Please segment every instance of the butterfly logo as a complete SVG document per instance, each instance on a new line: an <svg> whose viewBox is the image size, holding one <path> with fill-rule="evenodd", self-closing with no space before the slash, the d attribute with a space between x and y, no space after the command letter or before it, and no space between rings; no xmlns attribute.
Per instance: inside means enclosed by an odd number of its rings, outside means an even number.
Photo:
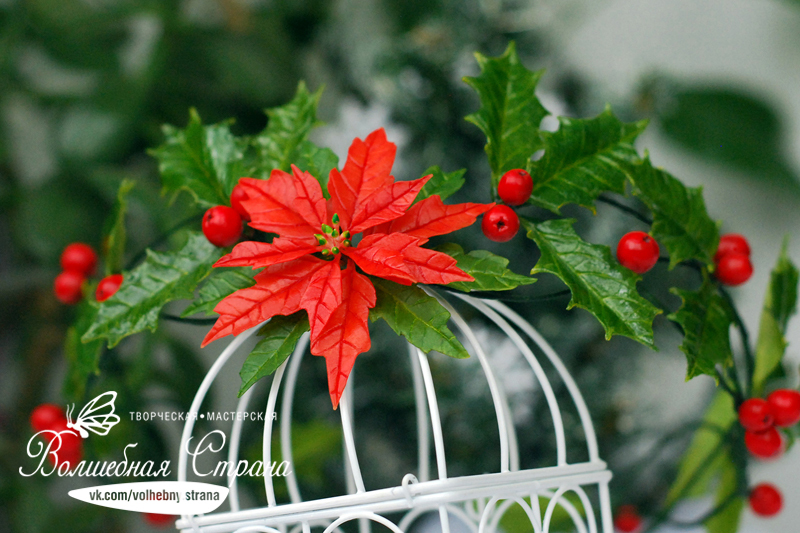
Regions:
<svg viewBox="0 0 800 533"><path fill-rule="evenodd" d="M75 405L68 407L66 415L68 428L78 432L83 439L88 438L90 431L98 435L107 435L111 428L120 421L120 417L114 413L115 407L114 403L117 395L116 391L108 391L91 400L80 412L75 422L72 422L71 415L74 411Z"/></svg>

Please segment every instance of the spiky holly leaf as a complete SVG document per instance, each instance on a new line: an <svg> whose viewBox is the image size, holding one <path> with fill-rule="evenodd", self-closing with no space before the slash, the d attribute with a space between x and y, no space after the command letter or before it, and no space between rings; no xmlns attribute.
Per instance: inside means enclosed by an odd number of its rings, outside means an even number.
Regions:
<svg viewBox="0 0 800 533"><path fill-rule="evenodd" d="M784 336L789 318L796 312L798 283L798 271L787 255L788 242L785 240L776 265L770 275L770 284L766 295L760 320L758 340L756 349L755 364L753 379L753 393L759 396L763 391L764 385L775 370L779 367L787 346L787 342Z"/></svg>
<svg viewBox="0 0 800 533"><path fill-rule="evenodd" d="M118 291L110 298L97 305L97 313L91 325L82 337L83 342L106 338L109 347L113 347L123 338L146 329L153 331L157 328L159 314L164 305L173 300L192 298L195 288L211 271L212 265L222 255L222 250L209 243L202 233L191 231L185 244L176 251L161 253L148 250L146 260L131 271L124 274L124 280Z"/></svg>
<svg viewBox="0 0 800 533"><path fill-rule="evenodd" d="M189 123L185 129L179 129L172 126L164 126L165 143L150 153L158 159L164 191L175 194L182 190L187 190L201 207L210 207L227 204L232 189L240 177L246 175L245 164L246 142L231 134L228 122L204 127L196 110L191 109Z"/></svg>
<svg viewBox="0 0 800 533"><path fill-rule="evenodd" d="M309 132L320 123L316 117L316 109L322 93L322 89L310 94L304 82L300 82L294 97L290 102L282 106L267 110L269 121L265 130L254 138L258 154L254 177L268 178L272 170L277 169L289 171L290 165L303 162L307 165L317 157L315 165L325 167L331 159L331 153L324 151L320 154L318 149L306 141ZM322 170L318 166L316 170Z"/></svg>
<svg viewBox="0 0 800 533"><path fill-rule="evenodd" d="M309 141L304 141L298 149L298 158L295 164L298 168L309 173L316 178L322 187L323 193L327 196L327 183L330 172L333 168L337 168L339 160L337 155L330 148L319 148Z"/></svg>
<svg viewBox="0 0 800 533"><path fill-rule="evenodd" d="M484 250L475 250L465 254L463 248L457 244L449 243L437 247L436 250L444 253L455 259L459 268L474 278L475 282L454 282L446 285L465 292L478 291L500 291L513 289L519 286L535 283L537 279L517 274L507 268L509 260Z"/></svg>
<svg viewBox="0 0 800 533"><path fill-rule="evenodd" d="M223 299L237 290L252 286L255 282L253 278L254 272L251 268L233 268L221 270L214 270L205 283L192 303L182 312L181 317L187 317L201 312L207 315L213 314L214 307Z"/></svg>
<svg viewBox="0 0 800 533"><path fill-rule="evenodd" d="M651 233L658 243L666 248L670 256L670 269L681 262L692 259L696 259L710 265L719 243L719 234L717 225L708 215L702 195L702 187L690 188L663 170L653 167L648 157L640 164L635 166L631 179L634 186L634 195L641 199L654 215Z"/></svg>
<svg viewBox="0 0 800 533"><path fill-rule="evenodd" d="M451 315L436 299L428 295L417 286L405 286L378 278L372 277L371 281L375 287L377 295L377 304L370 312L370 321L382 319L398 334L403 336L412 344L427 353L433 350L455 358L466 358L470 355L446 325Z"/></svg>
<svg viewBox="0 0 800 533"><path fill-rule="evenodd" d="M99 340L83 343L80 339L93 322L97 310L85 300L79 306L77 319L67 331L64 346L64 351L68 367L63 389L63 393L68 400L77 401L83 398L87 382L91 375L99 373L98 363L103 349L103 343Z"/></svg>
<svg viewBox="0 0 800 533"><path fill-rule="evenodd" d="M128 179L124 179L120 184L115 202L112 208L112 213L106 221L106 226L104 230L105 237L103 241L103 246L105 270L106 275L117 273L121 271L123 267L124 255L126 242L125 216L127 209L127 196L135 185L135 181Z"/></svg>
<svg viewBox="0 0 800 533"><path fill-rule="evenodd" d="M572 203L595 210L595 201L600 194L607 191L621 194L625 192L626 180L630 178L632 165L640 160L632 142L645 129L646 121L625 124L616 118L609 107L600 115L591 119L574 119L559 117L560 127L556 132L541 132L545 151L542 158L530 164L530 172L535 186L529 202L557 213L563 205Z"/></svg>
<svg viewBox="0 0 800 533"><path fill-rule="evenodd" d="M681 297L682 305L677 312L671 314L667 317L680 325L684 332L684 340L680 347L686 356L688 364L687 380L702 374L716 377L715 365L720 364L724 366L732 364L733 358L731 350L729 330L732 322L731 310L724 298L720 296L714 284L706 280L698 291L692 291L673 288L671 292Z"/></svg>
<svg viewBox="0 0 800 533"><path fill-rule="evenodd" d="M536 97L535 92L536 86L544 71L530 72L521 63L512 42L503 55L496 58L488 58L476 52L476 57L482 73L476 77L468 77L463 80L477 91L481 102L481 109L465 118L481 129L487 137L485 148L492 173L492 186L496 187L503 173L514 168L526 168L528 162L535 151L541 147L541 140L539 136L539 124L548 113Z"/></svg>
<svg viewBox="0 0 800 533"><path fill-rule="evenodd" d="M259 329L258 334L261 338L249 354L242 367L240 374L242 384L238 394L239 398L260 379L274 373L293 351L302 334L309 330L308 320L304 313L300 312L287 316L276 315L269 322Z"/></svg>
<svg viewBox="0 0 800 533"><path fill-rule="evenodd" d="M526 220L522 221L527 230L528 237L535 241L541 252L541 256L531 273L547 272L558 276L568 287L573 295L567 309L577 306L591 312L604 327L607 340L613 335L624 335L654 349L652 323L654 318L661 311L639 295L636 286L639 276L618 264L612 257L610 249L606 246L590 244L577 235L572 226L574 219L558 219L536 224Z"/></svg>
<svg viewBox="0 0 800 533"><path fill-rule="evenodd" d="M432 166L423 172L423 176L431 175L431 177L425 184L416 197L415 202L418 202L431 196L438 195L442 201L459 191L465 182L464 175L467 169L462 169L447 173L443 172L438 166Z"/></svg>

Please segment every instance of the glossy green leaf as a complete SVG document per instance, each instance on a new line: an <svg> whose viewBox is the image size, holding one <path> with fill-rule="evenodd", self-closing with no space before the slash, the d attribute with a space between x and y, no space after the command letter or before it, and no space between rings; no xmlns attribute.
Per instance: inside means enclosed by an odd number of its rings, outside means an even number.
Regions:
<svg viewBox="0 0 800 533"><path fill-rule="evenodd" d="M703 418L703 426L697 430L689 446L681 459L677 476L670 489L664 505L669 506L682 499L706 495L723 464L720 460L724 453L724 436L738 419L731 396L723 391L718 391L712 401Z"/></svg>
<svg viewBox="0 0 800 533"><path fill-rule="evenodd" d="M242 383L239 393L240 397L254 384L260 379L272 374L293 352L302 334L309 330L308 318L303 311L289 316L275 316L257 332L262 337L250 353L244 363L240 372Z"/></svg>
<svg viewBox="0 0 800 533"><path fill-rule="evenodd" d="M256 177L267 178L273 169L290 170L290 165L301 161L301 153L312 154L308 156L313 160L313 151L306 142L309 132L320 123L316 117L316 109L322 93L321 89L314 93L310 93L303 82L299 82L295 97L285 105L267 110L269 121L265 130L253 139L258 152ZM326 152L320 155L330 161L330 154ZM327 179L327 175L321 176L314 174L319 179ZM317 164L325 166L323 158ZM317 167L317 171L324 170Z"/></svg>
<svg viewBox="0 0 800 533"><path fill-rule="evenodd" d="M112 208L112 213L106 222L105 238L103 244L105 271L106 275L122 272L124 264L124 257L126 242L126 238L125 217L127 209L127 196L135 185L135 181L128 179L124 179L120 185L115 202Z"/></svg>
<svg viewBox="0 0 800 533"><path fill-rule="evenodd" d="M796 312L798 280L798 271L789 258L787 254L788 241L785 240L776 265L770 274L770 284L766 294L760 320L758 340L756 348L755 365L753 380L753 393L759 396L763 391L764 385L775 370L779 367L787 346L787 342L784 337L789 318Z"/></svg>
<svg viewBox="0 0 800 533"><path fill-rule="evenodd" d="M371 276L370 278L376 290L377 298L376 306L370 310L370 321L382 319L398 334L403 336L412 344L427 353L433 350L455 358L466 358L470 355L446 325L451 315L436 299L428 295L417 286L406 286Z"/></svg>
<svg viewBox="0 0 800 533"><path fill-rule="evenodd" d="M716 490L715 505L727 504L720 512L705 522L708 533L737 533L745 501L743 497L736 498L732 500L730 498L739 491L739 469L727 452L721 458L719 482Z"/></svg>
<svg viewBox="0 0 800 533"><path fill-rule="evenodd" d="M98 365L103 349L103 343L99 340L83 343L80 339L93 322L97 310L85 300L79 306L77 319L67 331L64 346L64 351L68 367L63 389L64 397L70 401L78 401L83 398L89 376L99 373Z"/></svg>
<svg viewBox="0 0 800 533"><path fill-rule="evenodd" d="M465 118L481 129L487 137L485 148L492 173L492 184L495 188L503 173L513 168L526 168L531 156L543 145L539 136L539 126L542 120L548 113L536 97L535 92L536 86L544 71L531 72L523 66L512 42L503 55L495 58L488 58L476 52L476 57L482 73L476 77L468 77L463 80L477 91L481 102L481 109Z"/></svg>
<svg viewBox="0 0 800 533"><path fill-rule="evenodd" d="M172 126L164 126L165 143L151 152L158 160L164 191L175 195L182 190L188 191L199 205L206 207L227 204L231 190L241 176L245 176L245 141L233 136L227 122L204 127L196 110L191 109L189 123L185 129L179 129Z"/></svg>
<svg viewBox="0 0 800 533"><path fill-rule="evenodd" d="M710 265L719 242L719 234L717 225L708 215L702 195L702 187L690 188L663 170L653 167L647 157L641 164L637 165L632 179L635 194L653 212L653 223L651 229L651 234L661 246L665 247L670 256L670 269L681 262L692 259L696 259Z"/></svg>
<svg viewBox="0 0 800 533"><path fill-rule="evenodd" d="M557 213L561 206L572 203L586 207L594 211L596 198L605 191L624 194L626 181L630 179L633 166L640 159L632 144L637 136L645 129L646 121L626 124L618 120L608 107L603 113L592 119L581 119L559 118L560 128L555 132L541 132L545 151L542 158L530 164L530 172L535 186L529 202Z"/></svg>
<svg viewBox="0 0 800 533"><path fill-rule="evenodd" d="M431 177L425 184L416 197L415 202L419 201L434 195L439 195L443 201L460 190L465 181L464 176L466 169L462 169L447 173L443 172L438 166L431 166L423 172L423 176L431 175Z"/></svg>
<svg viewBox="0 0 800 533"><path fill-rule="evenodd" d="M299 168L310 173L320 182L323 192L327 196L327 182L329 177L330 171L338 166L338 157L330 148L319 148L309 141L304 141L300 146L298 150L298 157L294 164Z"/></svg>
<svg viewBox="0 0 800 533"><path fill-rule="evenodd" d="M680 325L684 333L684 340L680 347L686 356L688 364L686 380L704 374L716 377L715 365L729 366L734 362L730 344L730 327L732 323L732 313L726 301L718 292L715 285L707 280L697 292L672 288L670 292L682 298L682 305L677 312L671 314L667 317Z"/></svg>
<svg viewBox="0 0 800 533"><path fill-rule="evenodd" d="M201 312L207 315L211 315L215 306L223 299L237 290L249 287L255 283L253 278L255 271L247 266L239 268L219 268L214 270L199 291L197 296L191 304L182 312L181 317L187 317Z"/></svg>
<svg viewBox="0 0 800 533"><path fill-rule="evenodd" d="M146 260L131 271L124 274L124 280L118 291L109 299L97 305L97 315L88 330L81 338L85 342L105 338L111 348L124 338L147 329L154 331L157 327L159 314L164 305L173 300L192 298L195 288L211 271L213 263L222 255L223 250L214 246L200 232L191 232L185 244L176 251L161 253L148 250Z"/></svg>
<svg viewBox="0 0 800 533"><path fill-rule="evenodd" d="M507 268L509 260L484 250L476 250L465 254L462 247L453 243L449 243L437 247L436 250L447 254L456 259L458 268L475 278L475 282L456 282L446 285L465 292L478 291L500 291L513 289L521 285L528 285L534 283L537 279L517 274Z"/></svg>
<svg viewBox="0 0 800 533"><path fill-rule="evenodd" d="M592 313L604 327L607 340L613 335L624 335L654 349L652 324L654 317L662 312L639 295L636 286L639 276L618 264L612 257L610 249L606 246L589 244L574 232L572 219L559 219L536 224L523 220L529 238L535 241L541 252L541 257L531 272L532 274L547 272L558 276L568 287L573 295L567 309L578 306Z"/></svg>

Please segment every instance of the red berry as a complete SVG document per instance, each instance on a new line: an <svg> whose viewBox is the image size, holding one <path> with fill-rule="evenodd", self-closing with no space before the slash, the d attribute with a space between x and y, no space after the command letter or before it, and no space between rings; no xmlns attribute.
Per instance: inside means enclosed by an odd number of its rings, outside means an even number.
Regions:
<svg viewBox="0 0 800 533"><path fill-rule="evenodd" d="M783 503L783 499L779 490L773 484L764 483L758 485L751 490L749 497L750 506L753 512L759 516L768 517L774 516L781 511Z"/></svg>
<svg viewBox="0 0 800 533"><path fill-rule="evenodd" d="M520 224L517 214L509 207L505 205L496 205L483 215L481 226L484 235L491 240L497 242L506 242L513 238L519 230Z"/></svg>
<svg viewBox="0 0 800 533"><path fill-rule="evenodd" d="M122 274L113 274L102 279L98 284L96 291L96 299L99 303L105 301L116 293L123 281L123 277Z"/></svg>
<svg viewBox="0 0 800 533"><path fill-rule="evenodd" d="M772 427L762 432L745 431L745 443L747 448L753 456L763 459L775 458L781 454L783 446L782 438L777 429Z"/></svg>
<svg viewBox="0 0 800 533"><path fill-rule="evenodd" d="M779 427L790 427L800 421L800 392L788 389L781 389L773 392L768 396L767 401L770 407L774 417L774 424Z"/></svg>
<svg viewBox="0 0 800 533"><path fill-rule="evenodd" d="M641 527L642 521L635 506L629 505L624 505L617 509L614 519L614 525L617 530L623 533L632 533L636 531Z"/></svg>
<svg viewBox="0 0 800 533"><path fill-rule="evenodd" d="M725 285L734 286L740 285L747 281L751 276L753 272L753 268L748 255L737 253L729 253L721 257L717 264L715 272L716 278Z"/></svg>
<svg viewBox="0 0 800 533"><path fill-rule="evenodd" d="M82 286L85 280L84 274L74 270L69 270L59 274L55 279L54 284L54 292L57 299L64 304L71 305L77 304L83 298Z"/></svg>
<svg viewBox="0 0 800 533"><path fill-rule="evenodd" d="M766 400L759 398L751 398L742 403L738 412L740 424L747 430L754 432L764 431L773 426L773 412L769 404Z"/></svg>
<svg viewBox="0 0 800 533"><path fill-rule="evenodd" d="M56 423L66 421L66 417L64 412L59 406L52 404L42 404L35 408L32 413L29 420L32 428L37 433L54 427Z"/></svg>
<svg viewBox="0 0 800 533"><path fill-rule="evenodd" d="M93 275L97 264L97 256L94 250L86 244L77 242L68 245L61 254L60 261L60 265L64 271L73 270L81 273L87 277Z"/></svg>
<svg viewBox="0 0 800 533"><path fill-rule="evenodd" d="M508 205L515 206L524 204L529 198L533 189L533 181L529 173L522 169L514 169L508 171L501 177L498 187L498 193L503 202Z"/></svg>
<svg viewBox="0 0 800 533"><path fill-rule="evenodd" d="M176 521L176 516L163 514L153 513L143 513L144 520L151 525L158 527L164 527L173 523Z"/></svg>
<svg viewBox="0 0 800 533"><path fill-rule="evenodd" d="M82 458L82 439L75 430L67 428L67 420L57 422L49 429L60 434L61 438L61 443L60 448L57 441L53 443L52 447L50 451L55 451L58 459L58 464L65 463L70 463L69 470L75 468ZM50 434L45 434L45 438L49 441L59 438ZM48 453L48 458L51 463L57 466L53 455Z"/></svg>
<svg viewBox="0 0 800 533"><path fill-rule="evenodd" d="M207 239L216 246L221 247L231 246L239 240L243 228L241 216L233 208L226 206L216 206L207 210L203 217L202 226L202 230Z"/></svg>
<svg viewBox="0 0 800 533"><path fill-rule="evenodd" d="M238 184L233 188L230 199L232 208L240 215L243 220L250 221L251 218L245 207L242 205L242 201L247 200L249 197L245 189L242 185Z"/></svg>
<svg viewBox="0 0 800 533"><path fill-rule="evenodd" d="M745 237L739 234L726 234L721 236L718 248L713 259L715 263L718 263L722 257L730 253L736 253L745 255L749 257L751 253L749 245Z"/></svg>
<svg viewBox="0 0 800 533"><path fill-rule="evenodd" d="M620 240L617 247L617 258L621 265L638 274L642 274L650 270L658 261L660 249L656 241L651 236L644 232L640 231L633 231L624 235Z"/></svg>

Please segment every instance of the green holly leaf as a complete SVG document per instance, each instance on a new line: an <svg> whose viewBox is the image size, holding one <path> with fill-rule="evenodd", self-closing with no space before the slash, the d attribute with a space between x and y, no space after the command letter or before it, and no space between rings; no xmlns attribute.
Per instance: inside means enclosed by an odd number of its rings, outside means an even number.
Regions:
<svg viewBox="0 0 800 533"><path fill-rule="evenodd" d="M475 282L455 282L446 285L464 292L479 291L500 291L513 289L521 285L527 285L537 282L535 278L517 274L507 268L509 260L484 250L476 250L465 254L463 248L457 244L449 243L437 247L436 250L451 256L458 261L457 266L465 272L475 278Z"/></svg>
<svg viewBox="0 0 800 533"><path fill-rule="evenodd" d="M634 186L634 195L641 199L654 215L651 233L658 243L666 248L670 256L670 269L681 262L692 259L696 259L710 265L719 243L719 234L717 224L709 218L702 195L702 187L690 188L683 185L680 181L661 169L654 168L647 157L641 164L636 166L631 179Z"/></svg>
<svg viewBox="0 0 800 533"><path fill-rule="evenodd" d="M166 142L150 153L158 159L164 191L175 194L182 190L188 191L199 205L206 208L228 203L230 192L241 176L247 175L245 159L246 142L235 137L230 131L230 122L207 126L203 126L197 110L191 109L189 123L185 129L179 129L172 126L163 126Z"/></svg>
<svg viewBox="0 0 800 533"><path fill-rule="evenodd" d="M536 224L526 220L522 221L527 230L528 237L535 241L542 255L530 274L546 272L556 275L567 285L573 295L567 309L578 306L592 313L604 327L607 340L613 335L624 335L654 349L652 324L654 317L662 312L638 294L635 283L641 278L631 271L619 265L612 257L610 249L606 246L590 244L577 235L572 226L574 219L558 219Z"/></svg>
<svg viewBox="0 0 800 533"><path fill-rule="evenodd" d="M301 312L288 316L275 316L257 332L262 337L250 353L243 364L240 374L242 385L238 393L240 397L254 384L260 379L275 372L286 359L294 350L302 334L309 330L309 323L305 313Z"/></svg>
<svg viewBox="0 0 800 533"><path fill-rule="evenodd" d="M147 257L143 263L124 275L124 282L112 297L97 305L97 313L93 322L82 338L83 342L106 338L109 347L115 346L123 338L146 329L156 330L160 311L168 302L179 299L191 299L198 284L211 272L212 266L224 251L214 246L200 232L191 232L186 242L179 250L163 253L147 250Z"/></svg>
<svg viewBox="0 0 800 533"><path fill-rule="evenodd" d="M779 367L788 343L784 337L789 318L796 312L798 284L798 271L789 258L787 253L788 241L785 239L777 263L770 275L770 284L766 295L760 320L758 340L756 348L755 365L753 380L753 395L761 395L764 387L769 378Z"/></svg>
<svg viewBox="0 0 800 533"><path fill-rule="evenodd" d="M437 166L432 166L425 170L423 176L431 175L431 177L425 184L416 197L415 202L419 201L434 195L439 195L443 201L453 194L459 191L465 182L464 176L466 169L457 170L449 173L445 173Z"/></svg>
<svg viewBox="0 0 800 533"><path fill-rule="evenodd" d="M294 98L285 105L267 110L269 121L265 130L253 139L258 153L255 175L264 179L268 178L273 169L290 170L290 164L296 164L301 160L300 154L313 152L305 142L310 131L316 126L320 124L316 117L316 109L323 90L321 89L314 93L309 93L304 83L300 82ZM330 155L326 151L323 155L330 161ZM317 178L327 179L327 175L319 176L315 174ZM322 166L326 165L321 160L317 163Z"/></svg>
<svg viewBox="0 0 800 533"><path fill-rule="evenodd" d="M106 221L106 228L104 232L105 237L103 243L105 270L106 275L117 273L121 271L124 265L124 257L126 242L126 238L125 217L127 209L127 196L135 185L135 181L128 179L124 179L120 185L115 202L112 208L112 213Z"/></svg>
<svg viewBox="0 0 800 533"><path fill-rule="evenodd" d="M697 430L680 462L677 476L669 490L665 503L667 507L682 499L703 496L707 494L723 463L720 459L724 454L725 437L732 425L738 421L738 416L734 407L734 402L730 395L723 391L718 391L712 401L703 418L703 425Z"/></svg>
<svg viewBox="0 0 800 533"><path fill-rule="evenodd" d="M207 315L213 314L214 307L223 299L237 290L252 286L255 282L253 278L255 271L247 266L239 268L222 268L214 269L203 286L198 292L198 296L194 300L181 314L182 317L187 317L201 312Z"/></svg>
<svg viewBox="0 0 800 533"><path fill-rule="evenodd" d="M303 171L307 171L318 180L327 199L327 182L329 177L330 171L338 166L338 157L333 151L328 148L320 148L309 141L304 141L300 146L298 150L298 158L294 164Z"/></svg>
<svg viewBox="0 0 800 533"><path fill-rule="evenodd" d="M435 299L416 286L406 286L378 278L370 277L377 295L377 304L370 312L370 320L374 322L382 318L396 333L403 336L412 344L427 353L433 350L455 358L468 358L469 354L447 326L451 314Z"/></svg>
<svg viewBox="0 0 800 533"><path fill-rule="evenodd" d="M480 76L463 78L465 82L478 92L482 108L465 118L481 129L487 137L486 151L492 173L492 184L495 189L503 173L513 168L525 168L534 152L543 146L539 135L539 124L548 113L536 97L535 92L536 86L544 71L530 72L521 63L512 42L503 55L496 58L488 58L476 52L476 58L481 70Z"/></svg>
<svg viewBox="0 0 800 533"><path fill-rule="evenodd" d="M559 214L561 206L571 203L595 210L594 202L601 193L606 191L624 194L626 181L631 178L632 165L640 160L632 142L646 127L647 122L623 123L614 116L608 107L603 113L592 119L574 119L559 117L560 127L556 132L541 132L545 151L543 157L529 166L535 187L529 202Z"/></svg>
<svg viewBox="0 0 800 533"><path fill-rule="evenodd" d="M93 322L96 314L96 308L84 300L78 308L78 316L75 322L67 331L64 346L64 351L68 366L67 373L63 388L63 395L70 401L78 401L83 398L89 377L99 373L98 365L103 349L103 343L99 340L83 343L80 339Z"/></svg>
<svg viewBox="0 0 800 533"><path fill-rule="evenodd" d="M684 332L684 340L680 347L686 356L688 364L686 380L703 374L716 377L715 365L720 364L726 366L733 364L733 356L731 351L729 330L732 323L732 313L726 301L718 292L714 284L707 279L698 291L692 291L672 288L670 292L682 298L682 305L677 312L670 314L667 318L679 324Z"/></svg>

